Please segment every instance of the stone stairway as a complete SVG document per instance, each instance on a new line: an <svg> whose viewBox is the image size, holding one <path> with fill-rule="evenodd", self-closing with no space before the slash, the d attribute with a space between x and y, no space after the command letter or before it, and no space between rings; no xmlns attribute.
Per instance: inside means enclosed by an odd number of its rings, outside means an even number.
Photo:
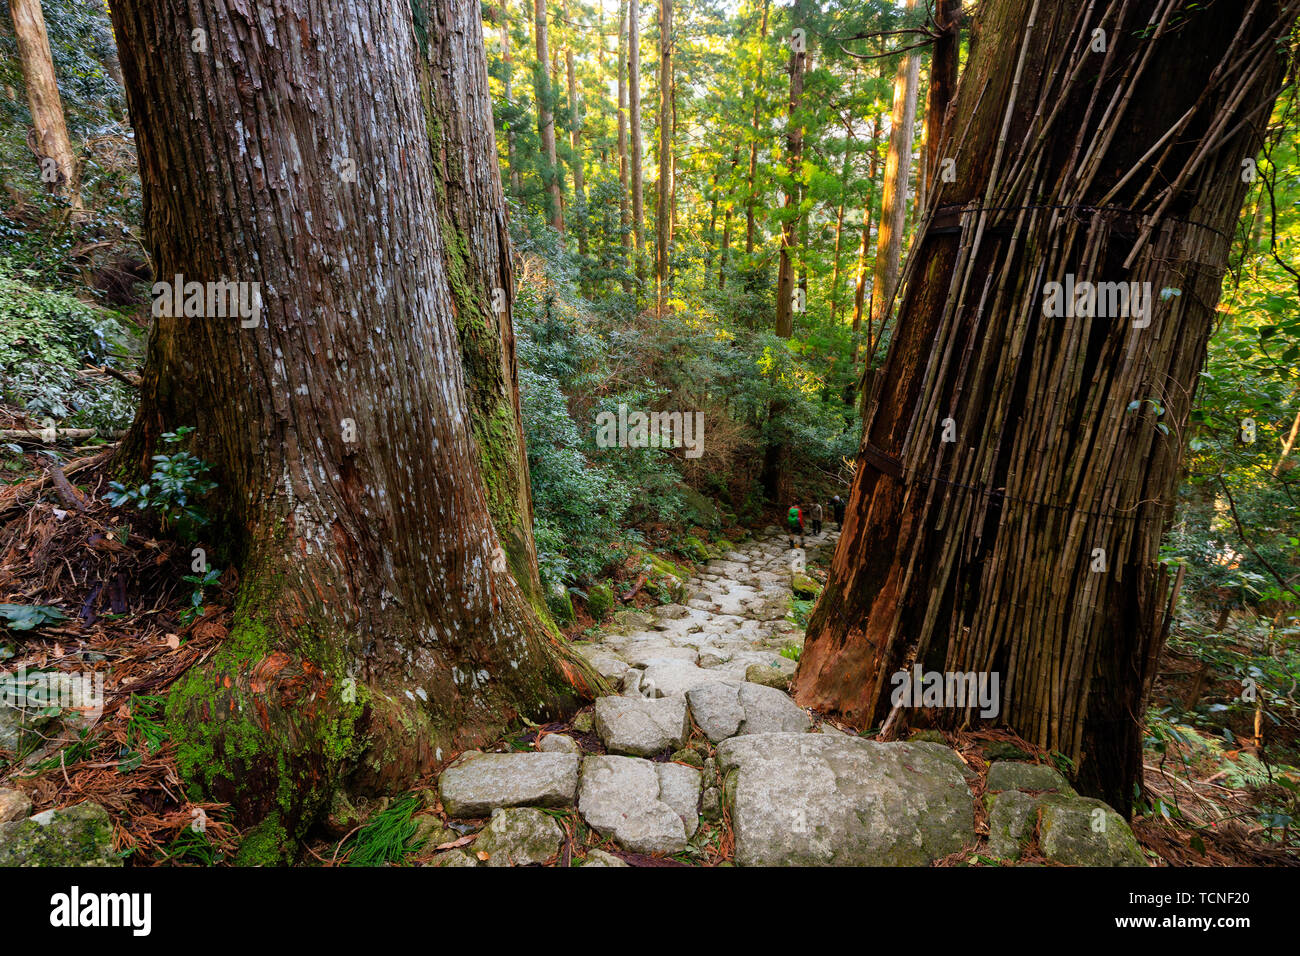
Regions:
<svg viewBox="0 0 1300 956"><path fill-rule="evenodd" d="M574 734L546 734L533 752L464 753L440 775L439 789L444 812L452 818L492 817L469 849L453 849L435 856L436 865L519 865L553 860L566 835L547 808L574 808L586 825L630 854L670 855L684 852L704 822L730 822L737 865L925 865L979 843L973 792L983 777L948 746L932 742L883 743L853 736L814 721L786 692L804 634L788 617L794 583L805 565L830 554L839 533L806 538L807 551L791 548L780 530L771 527L747 544L708 563L688 581L686 601L645 611L625 609L596 640L574 644L620 693L598 699L593 710L574 719ZM1124 820L1102 803L1076 796L1062 777L1049 767L1016 763L1030 775L1003 774L1007 792L986 797L998 855L1012 859L1034 840L1046 846L1051 835L1033 829L1038 807L1057 808L1059 862L1145 865L1145 860ZM589 850L585 865L626 866L617 855Z"/></svg>

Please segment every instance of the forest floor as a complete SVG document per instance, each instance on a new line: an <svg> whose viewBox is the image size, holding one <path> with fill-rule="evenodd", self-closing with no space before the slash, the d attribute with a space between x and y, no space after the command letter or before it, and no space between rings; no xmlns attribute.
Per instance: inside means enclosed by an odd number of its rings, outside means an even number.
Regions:
<svg viewBox="0 0 1300 956"><path fill-rule="evenodd" d="M779 808L794 822L756 837L752 810L722 787L729 770L743 775L759 738L807 756L809 747L836 751L761 769L761 775L778 782L829 771L845 747L884 759L873 747L904 747L936 777L950 776L966 805L951 853L940 838L926 861L944 865L991 865L988 796L990 760L1050 767L1050 757L1005 733L943 735L925 731L907 744L881 745L796 706L785 692L803 642L802 624L837 537L829 530L797 552L771 527L693 572L683 603L624 609L574 643L621 691L560 723L520 726L484 754L457 755L404 798L334 809L300 860L306 865L388 863L474 865L504 861L575 865L722 865L785 852L802 827L799 805ZM161 714L168 688L185 670L208 657L225 637L237 576L230 570L196 596L189 575L190 551L106 504L106 454L75 455L58 470L29 455L31 469L0 489L0 603L53 608L59 616L30 629L0 631L0 665L7 671L93 673L104 681L103 705L94 712L40 715L26 744L0 755L0 787L21 789L36 811L94 801L109 811L115 848L136 865L208 865L235 862L241 837L220 805L186 800ZM1182 775L1151 757L1147 787L1199 808L1199 821L1136 818L1132 828L1148 861L1175 865L1286 865L1298 862L1247 825L1250 797L1244 791ZM464 800L467 774L481 759L533 755L565 768L558 790L533 800ZM1029 832L1018 862L1050 864L1036 832ZM827 806L814 802L801 806L814 834ZM861 769L860 778L887 780L895 768ZM625 826L628 806L645 810L634 833ZM768 791L758 802L776 807L783 794ZM796 559L806 562L806 573L791 574ZM519 858L518 847L541 838Z"/></svg>

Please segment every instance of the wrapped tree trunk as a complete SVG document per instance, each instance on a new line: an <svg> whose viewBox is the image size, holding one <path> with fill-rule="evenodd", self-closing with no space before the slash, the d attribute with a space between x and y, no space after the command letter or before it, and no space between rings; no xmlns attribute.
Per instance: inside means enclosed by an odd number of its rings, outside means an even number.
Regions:
<svg viewBox="0 0 1300 956"><path fill-rule="evenodd" d="M123 453L129 468L162 428L191 423L220 486L216 517L230 530L241 581L229 635L211 659L187 673L171 692L166 713L181 772L190 788L232 803L240 824L262 822L265 846L281 849L300 836L337 785L370 794L401 789L456 748L493 738L514 715L556 716L582 699L598 680L550 637L511 574L489 511L462 370L455 311L470 304L477 286L452 273L456 262L474 262L474 244L450 257L443 224L464 222L466 212L439 210L437 195L462 196L434 169L415 32L469 21L446 0L413 22L412 6L293 0L260 19L215 0L179 7L142 0L119 0L112 11L139 155L146 231L160 280L253 282L260 304L252 322L217 317L158 318L151 342L141 410ZM450 38L451 62L482 67L481 39ZM495 332L499 320L478 301L471 313ZM514 396L506 396L503 427L513 429ZM207 35L207 53L192 50L193 29ZM315 41L302 44L302 23L314 24ZM491 130L483 112L464 121Z"/></svg>
<svg viewBox="0 0 1300 956"><path fill-rule="evenodd" d="M1157 555L1171 513L1189 412L1227 262L1230 236L1244 196L1242 162L1254 156L1285 68L1286 46L1300 3L1254 0L1242 7L1171 1L997 0L983 7L982 35L958 91L953 147L958 181L937 182L931 213L921 226L884 372L871 396L845 523L825 590L810 620L794 691L801 705L839 713L859 727L905 719L903 669L1000 677L996 716L967 698L923 711L924 721L948 728L990 719L1076 761L1079 787L1128 813L1141 770L1143 687L1156 657L1168 588Z"/></svg>

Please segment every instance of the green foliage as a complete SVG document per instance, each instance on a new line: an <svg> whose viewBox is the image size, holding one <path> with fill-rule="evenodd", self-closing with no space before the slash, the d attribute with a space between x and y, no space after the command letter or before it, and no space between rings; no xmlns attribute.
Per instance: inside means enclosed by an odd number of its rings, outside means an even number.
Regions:
<svg viewBox="0 0 1300 956"><path fill-rule="evenodd" d="M421 803L415 796L406 796L394 802L371 818L346 844L348 866L380 866L400 862L406 855L418 851L424 842L415 838L419 827L413 818Z"/></svg>
<svg viewBox="0 0 1300 956"><path fill-rule="evenodd" d="M67 619L67 615L59 609L51 606L37 605L30 606L13 604L0 604L0 619L4 620L4 625L13 631L24 631L31 630L51 622L59 622Z"/></svg>
<svg viewBox="0 0 1300 956"><path fill-rule="evenodd" d="M219 580L222 572L215 568L209 568L201 574L185 575L183 581L194 585L189 606L181 612L180 619L183 624L188 624L205 614L206 609L203 605L204 593L205 589L214 586Z"/></svg>
<svg viewBox="0 0 1300 956"><path fill-rule="evenodd" d="M112 365L120 368L134 366L140 346L136 336L113 313L82 303L70 294L37 288L25 282L35 277L33 270L21 270L22 279L14 275L11 261L0 259L0 401L25 409L30 417L42 421L47 419L71 427L93 427L108 431L124 430L134 414L135 394L120 381L86 381L76 373L86 365Z"/></svg>
<svg viewBox="0 0 1300 956"><path fill-rule="evenodd" d="M802 599L792 596L790 600L790 609L789 619L800 627L806 627L808 619L816 603L816 599ZM789 656L783 648L782 655ZM790 659L798 660L797 656Z"/></svg>
<svg viewBox="0 0 1300 956"><path fill-rule="evenodd" d="M187 451L178 449L169 454L153 455L155 465L149 482L135 487L128 487L117 481L109 482L110 493L104 497L116 508L132 502L140 510L148 509L157 513L164 531L175 531L183 540L188 540L209 520L194 502L214 489L217 484L204 477L212 466ZM164 444L177 447L193 429L187 426L161 435Z"/></svg>

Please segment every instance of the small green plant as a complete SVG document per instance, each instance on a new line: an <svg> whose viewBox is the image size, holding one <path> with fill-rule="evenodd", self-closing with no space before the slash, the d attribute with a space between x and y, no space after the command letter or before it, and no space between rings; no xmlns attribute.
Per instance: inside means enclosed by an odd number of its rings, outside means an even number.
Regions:
<svg viewBox="0 0 1300 956"><path fill-rule="evenodd" d="M166 697L158 696L132 695L130 702L130 716L128 720L128 738L134 740L147 752L152 753L160 748L168 735L161 716Z"/></svg>
<svg viewBox="0 0 1300 956"><path fill-rule="evenodd" d="M66 619L67 615L59 609L51 606L34 605L0 604L0 618L9 629L15 631L31 630L51 622L57 623Z"/></svg>
<svg viewBox="0 0 1300 956"><path fill-rule="evenodd" d="M203 602L205 589L214 585L218 582L222 572L215 568L209 568L205 573L188 575L183 577L184 581L193 584L195 588L192 593L190 606L184 609L179 616L181 623L187 625L202 616L206 611Z"/></svg>
<svg viewBox="0 0 1300 956"><path fill-rule="evenodd" d="M797 662L800 657L802 648L796 644L790 643L781 648L780 655L783 657Z"/></svg>
<svg viewBox="0 0 1300 956"><path fill-rule="evenodd" d="M816 599L803 599L792 596L790 600L790 612L788 616L796 625L802 628L806 626L809 617L816 602Z"/></svg>
<svg viewBox="0 0 1300 956"><path fill-rule="evenodd" d="M373 817L357 832L348 845L347 866L380 866L400 861L405 855L419 850L423 842L415 839L418 826L413 818L421 803L415 796L408 796L396 801Z"/></svg>
<svg viewBox="0 0 1300 956"><path fill-rule="evenodd" d="M204 477L211 467L207 462L178 447L193 430L188 426L161 435L164 444L176 449L169 454L153 455L154 469L149 482L136 487L128 487L119 482L110 482L110 493L104 497L116 508L132 502L141 510L149 509L158 513L164 531L174 531L184 538L189 538L209 520L195 505L194 501L213 490L217 484Z"/></svg>

